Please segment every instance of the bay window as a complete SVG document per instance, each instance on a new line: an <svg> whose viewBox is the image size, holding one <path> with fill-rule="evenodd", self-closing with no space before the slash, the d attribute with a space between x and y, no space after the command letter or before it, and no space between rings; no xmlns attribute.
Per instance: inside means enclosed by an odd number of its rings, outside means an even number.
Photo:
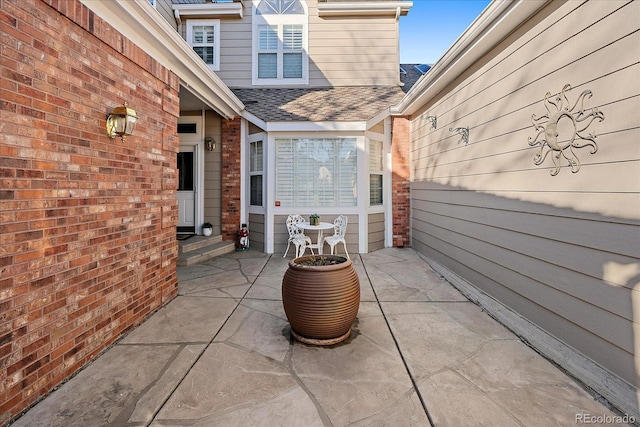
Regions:
<svg viewBox="0 0 640 427"><path fill-rule="evenodd" d="M276 200L280 202L280 206L287 207L353 207L357 205L357 157L356 138L289 138L275 140L276 193Z"/></svg>

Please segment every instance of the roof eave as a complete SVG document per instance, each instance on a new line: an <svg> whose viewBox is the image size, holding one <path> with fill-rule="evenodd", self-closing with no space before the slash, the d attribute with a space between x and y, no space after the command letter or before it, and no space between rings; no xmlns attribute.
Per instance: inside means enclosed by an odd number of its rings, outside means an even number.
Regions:
<svg viewBox="0 0 640 427"><path fill-rule="evenodd" d="M354 16L397 16L398 12L401 16L406 16L414 3L410 1L373 1L371 2L319 2L317 3L319 17Z"/></svg>
<svg viewBox="0 0 640 427"><path fill-rule="evenodd" d="M85 6L146 52L162 65L172 71L180 78L183 85L203 100L206 104L225 118L232 118L240 114L245 106L224 83L201 59L188 44L160 15L150 4L147 0L112 0L108 2L89 0L80 0Z"/></svg>
<svg viewBox="0 0 640 427"><path fill-rule="evenodd" d="M231 3L211 3L189 4L173 4L172 6L173 10L178 12L182 17L187 17L191 16L198 17L216 17L239 18L243 18L243 5L239 2L235 2Z"/></svg>
<svg viewBox="0 0 640 427"><path fill-rule="evenodd" d="M550 1L510 0L512 1L493 1L464 32L433 67L415 83L411 89L399 103L391 107L390 111L394 115L409 116L413 114L475 62L527 20Z"/></svg>

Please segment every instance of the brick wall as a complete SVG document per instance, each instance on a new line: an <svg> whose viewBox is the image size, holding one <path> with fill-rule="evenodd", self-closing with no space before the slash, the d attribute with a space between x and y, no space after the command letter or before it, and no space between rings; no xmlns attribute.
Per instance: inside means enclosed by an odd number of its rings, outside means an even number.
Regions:
<svg viewBox="0 0 640 427"><path fill-rule="evenodd" d="M407 247L411 246L410 237L410 163L409 143L410 123L405 117L394 117L392 121L392 143L391 147L392 161L392 188L393 244L394 247Z"/></svg>
<svg viewBox="0 0 640 427"><path fill-rule="evenodd" d="M241 138L240 117L229 120L223 120L222 127L222 140L221 144L222 156L222 188L221 207L222 223L221 227L223 240L230 241L235 240L237 231L240 226L240 216L241 200L240 196L241 180L241 149L240 151Z"/></svg>
<svg viewBox="0 0 640 427"><path fill-rule="evenodd" d="M179 79L75 0L0 0L0 246L0 425L6 423L101 352L118 337L177 294L175 227L177 223L176 188L177 117L179 113ZM104 130L106 113L125 100L140 116L134 135L124 140L107 138Z"/></svg>

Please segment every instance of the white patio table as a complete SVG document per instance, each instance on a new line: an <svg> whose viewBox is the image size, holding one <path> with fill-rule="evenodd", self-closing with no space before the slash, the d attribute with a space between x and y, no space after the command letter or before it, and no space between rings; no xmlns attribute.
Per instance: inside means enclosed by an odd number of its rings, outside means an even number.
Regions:
<svg viewBox="0 0 640 427"><path fill-rule="evenodd" d="M298 228L305 230L314 230L318 232L317 239L317 243L306 246L317 250L319 255L322 255L323 251L323 231L329 229L333 229L334 225L331 223L323 222L319 222L319 225L312 225L308 222L303 222L296 224Z"/></svg>

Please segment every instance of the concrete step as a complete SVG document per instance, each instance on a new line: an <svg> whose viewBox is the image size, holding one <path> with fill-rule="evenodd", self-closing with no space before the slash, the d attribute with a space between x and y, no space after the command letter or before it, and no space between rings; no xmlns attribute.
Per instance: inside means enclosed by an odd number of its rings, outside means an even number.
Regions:
<svg viewBox="0 0 640 427"><path fill-rule="evenodd" d="M177 264L179 266L188 266L214 258L221 255L235 251L235 242L227 242L219 241L214 243L185 252L180 253Z"/></svg>
<svg viewBox="0 0 640 427"><path fill-rule="evenodd" d="M210 236L204 236L198 235L183 241L178 241L179 249L179 254L186 253L200 249L204 247L212 245L216 243L222 242L222 235Z"/></svg>

